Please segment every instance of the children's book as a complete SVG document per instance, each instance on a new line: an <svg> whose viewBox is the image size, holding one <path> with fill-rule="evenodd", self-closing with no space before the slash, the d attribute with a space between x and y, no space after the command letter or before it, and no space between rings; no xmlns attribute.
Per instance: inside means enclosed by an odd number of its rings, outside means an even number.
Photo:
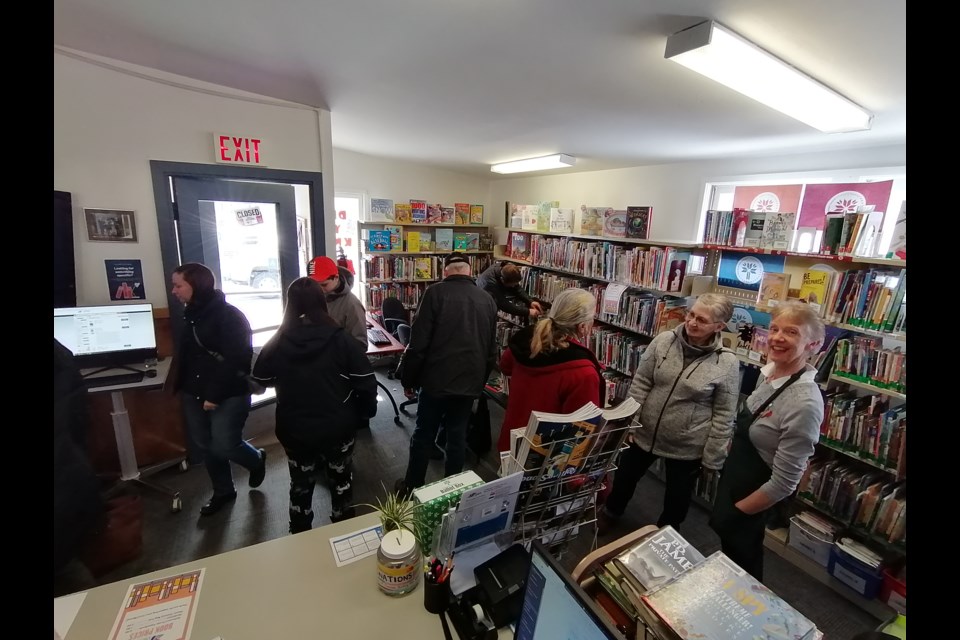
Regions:
<svg viewBox="0 0 960 640"><path fill-rule="evenodd" d="M666 525L616 557L614 561L623 575L629 579L641 593L648 591L700 563L704 560L704 556L678 533L672 526Z"/></svg>
<svg viewBox="0 0 960 640"><path fill-rule="evenodd" d="M393 222L395 217L394 204L392 199L371 198L370 204L371 206L371 215L370 220L377 222Z"/></svg>
<svg viewBox="0 0 960 640"><path fill-rule="evenodd" d="M816 633L815 625L785 601L718 550L700 563L642 596L643 600L667 626L683 640L754 640L758 638L775 638L779 640L807 640Z"/></svg>
<svg viewBox="0 0 960 640"><path fill-rule="evenodd" d="M420 251L435 251L435 246L430 232L420 232Z"/></svg>
<svg viewBox="0 0 960 640"><path fill-rule="evenodd" d="M412 222L417 223L426 223L427 219L427 203L423 200L410 200L411 213L412 217Z"/></svg>
<svg viewBox="0 0 960 640"><path fill-rule="evenodd" d="M745 240L750 218L750 212L742 208L734 208L731 225L731 231L728 244L731 246L740 247L744 246Z"/></svg>
<svg viewBox="0 0 960 640"><path fill-rule="evenodd" d="M442 205L438 204L428 204L426 207L426 218L425 222L428 224L436 224L442 222Z"/></svg>
<svg viewBox="0 0 960 640"><path fill-rule="evenodd" d="M470 209L471 205L467 203L455 203L454 206L455 219L454 224L461 225L465 225L470 224Z"/></svg>
<svg viewBox="0 0 960 640"><path fill-rule="evenodd" d="M403 252L403 227L396 225L384 225L384 230L390 232L390 252Z"/></svg>
<svg viewBox="0 0 960 640"><path fill-rule="evenodd" d="M650 228L652 221L652 206L628 206L626 210L627 212L626 237L630 238L645 239L649 239Z"/></svg>
<svg viewBox="0 0 960 640"><path fill-rule="evenodd" d="M421 239L419 231L407 231L407 243L406 252L417 252L421 251L420 247L420 243Z"/></svg>
<svg viewBox="0 0 960 640"><path fill-rule="evenodd" d="M808 270L803 272L801 285L799 291L799 299L806 302L815 310L820 311L822 305L826 299L827 290L831 280L831 272L819 270Z"/></svg>
<svg viewBox="0 0 960 640"><path fill-rule="evenodd" d="M794 230L796 226L797 216L796 212L768 212L765 219L761 241L761 248L776 250L788 250L792 247Z"/></svg>
<svg viewBox="0 0 960 640"><path fill-rule="evenodd" d="M750 211L748 220L744 235L743 246L746 247L760 248L761 246L767 213L760 211Z"/></svg>
<svg viewBox="0 0 960 640"><path fill-rule="evenodd" d="M467 233L455 233L453 236L453 245L454 251L464 251L468 250L469 241Z"/></svg>
<svg viewBox="0 0 960 640"><path fill-rule="evenodd" d="M510 232L508 248L510 257L520 260L528 260L530 253L530 234L514 232Z"/></svg>
<svg viewBox="0 0 960 640"><path fill-rule="evenodd" d="M468 232L465 234L466 238L466 245L465 250L470 251L475 251L479 250L480 233L474 232Z"/></svg>
<svg viewBox="0 0 960 640"><path fill-rule="evenodd" d="M456 218L455 207L441 207L441 218L440 222L444 224L455 224Z"/></svg>
<svg viewBox="0 0 960 640"><path fill-rule="evenodd" d="M454 240L454 236L453 229L437 229L435 233L436 251L446 251L448 252L453 250Z"/></svg>
<svg viewBox="0 0 960 640"><path fill-rule="evenodd" d="M476 204L472 204L470 207L470 224L482 225L484 221L484 209L483 205Z"/></svg>
<svg viewBox="0 0 960 640"><path fill-rule="evenodd" d="M520 214L522 229L529 231L537 231L539 220L539 205L516 205L516 211Z"/></svg>
<svg viewBox="0 0 960 640"><path fill-rule="evenodd" d="M549 231L555 233L573 234L574 209L570 208L566 208L552 207L550 213L550 226Z"/></svg>
<svg viewBox="0 0 960 640"><path fill-rule="evenodd" d="M768 344L769 329L763 327L753 326L750 350L748 358L755 361L765 361Z"/></svg>
<svg viewBox="0 0 960 640"><path fill-rule="evenodd" d="M549 232L550 230L551 209L559 207L559 201L542 201L538 204L537 223L537 231L544 232Z"/></svg>
<svg viewBox="0 0 960 640"><path fill-rule="evenodd" d="M408 203L395 203L394 208L395 215L394 222L408 224L412 222L412 206Z"/></svg>
<svg viewBox="0 0 960 640"><path fill-rule="evenodd" d="M760 287L757 299L757 306L766 309L773 307L782 302L786 301L790 282L790 274L786 273L770 272L765 271L762 276Z"/></svg>
<svg viewBox="0 0 960 640"><path fill-rule="evenodd" d="M604 212L603 225L603 230L602 235L606 237L626 237L627 223L627 210L606 209Z"/></svg>
<svg viewBox="0 0 960 640"><path fill-rule="evenodd" d="M580 234L590 236L600 236L603 231L603 223L605 211L611 207L589 207L583 204L581 207L581 223Z"/></svg>
<svg viewBox="0 0 960 640"><path fill-rule="evenodd" d="M391 247L391 232L388 230L369 230L368 241L368 251L375 252L383 252L390 251Z"/></svg>
<svg viewBox="0 0 960 640"><path fill-rule="evenodd" d="M433 278L432 269L432 259L428 257L417 257L415 260L415 278L419 280L427 280Z"/></svg>

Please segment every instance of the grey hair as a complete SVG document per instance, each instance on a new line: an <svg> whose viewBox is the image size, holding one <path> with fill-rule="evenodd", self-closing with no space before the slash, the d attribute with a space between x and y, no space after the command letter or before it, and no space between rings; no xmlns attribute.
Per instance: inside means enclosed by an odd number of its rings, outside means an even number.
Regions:
<svg viewBox="0 0 960 640"><path fill-rule="evenodd" d="M773 308L770 313L772 320L777 320L781 318L790 319L796 322L805 329L808 339L822 345L825 338L825 330L823 321L812 307L800 301L792 300L780 303Z"/></svg>
<svg viewBox="0 0 960 640"><path fill-rule="evenodd" d="M454 262L444 267L444 276L453 275L471 275L471 265L467 262Z"/></svg>
<svg viewBox="0 0 960 640"><path fill-rule="evenodd" d="M569 346L569 339L577 336L577 325L591 321L595 318L596 299L592 293L586 290L573 287L561 291L555 298L548 315L536 324L531 341L530 352L535 357L542 352L550 353Z"/></svg>
<svg viewBox="0 0 960 640"><path fill-rule="evenodd" d="M699 303L709 308L716 322L728 323L732 317L734 308L732 302L724 295L716 293L705 293L697 297L694 304Z"/></svg>

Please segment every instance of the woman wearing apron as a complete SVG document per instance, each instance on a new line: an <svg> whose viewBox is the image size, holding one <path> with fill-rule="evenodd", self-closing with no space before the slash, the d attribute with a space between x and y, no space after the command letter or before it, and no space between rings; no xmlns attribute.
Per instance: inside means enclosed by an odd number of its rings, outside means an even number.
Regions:
<svg viewBox="0 0 960 640"><path fill-rule="evenodd" d="M731 448L723 468L710 523L721 539L721 549L732 560L756 578L762 581L763 559L763 542L767 511L795 491L818 439L824 410L821 392L815 380L816 369L808 363L809 357L817 353L824 339L823 323L812 308L800 302L786 302L775 307L771 313L766 366L761 369L762 379L738 416Z"/></svg>

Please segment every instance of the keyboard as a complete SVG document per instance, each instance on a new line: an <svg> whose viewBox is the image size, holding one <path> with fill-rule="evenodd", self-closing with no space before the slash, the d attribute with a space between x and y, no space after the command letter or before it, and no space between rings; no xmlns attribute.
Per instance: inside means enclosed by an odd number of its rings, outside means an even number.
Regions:
<svg viewBox="0 0 960 640"><path fill-rule="evenodd" d="M90 377L84 380L85 385L89 388L95 388L125 384L136 383L141 382L145 376L142 372L127 373Z"/></svg>
<svg viewBox="0 0 960 640"><path fill-rule="evenodd" d="M386 333L380 329L375 327L367 329L368 342L375 345L392 344Z"/></svg>

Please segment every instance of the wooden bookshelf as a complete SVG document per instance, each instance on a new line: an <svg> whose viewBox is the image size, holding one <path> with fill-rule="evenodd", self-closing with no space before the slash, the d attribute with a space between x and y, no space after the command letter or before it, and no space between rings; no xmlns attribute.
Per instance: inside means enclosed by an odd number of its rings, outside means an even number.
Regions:
<svg viewBox="0 0 960 640"><path fill-rule="evenodd" d="M634 238L584 235L519 229L506 227L505 231L536 235L571 238L571 239L602 242L609 242L647 246L673 247L683 249L706 249L704 245L687 241L651 240Z"/></svg>

